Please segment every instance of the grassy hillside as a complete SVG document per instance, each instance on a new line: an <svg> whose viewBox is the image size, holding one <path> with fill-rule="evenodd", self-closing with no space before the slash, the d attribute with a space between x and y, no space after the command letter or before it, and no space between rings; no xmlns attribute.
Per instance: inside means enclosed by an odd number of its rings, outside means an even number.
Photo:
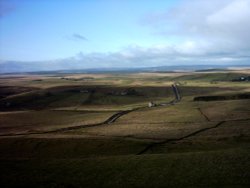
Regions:
<svg viewBox="0 0 250 188"><path fill-rule="evenodd" d="M10 187L15 186L23 187L28 185L31 187L109 187L249 187L249 154L244 150L239 149L237 150L229 150L209 152L204 152L164 155L157 155L135 156L129 155L98 158L77 159L41 160L18 160L14 162L7 160L1 160L1 185Z"/></svg>
<svg viewBox="0 0 250 188"><path fill-rule="evenodd" d="M25 76L0 79L0 85L3 90L3 94L0 100L0 187L127 187L250 187L250 99L241 98L213 101L195 101L194 97L209 96L233 96L250 93L250 82L234 82L230 80L243 75L249 75L249 72L228 72L198 73L151 73L129 74L77 74ZM181 101L173 103L174 96L171 86L175 81L181 96ZM148 107L149 101L153 101L157 106Z"/></svg>

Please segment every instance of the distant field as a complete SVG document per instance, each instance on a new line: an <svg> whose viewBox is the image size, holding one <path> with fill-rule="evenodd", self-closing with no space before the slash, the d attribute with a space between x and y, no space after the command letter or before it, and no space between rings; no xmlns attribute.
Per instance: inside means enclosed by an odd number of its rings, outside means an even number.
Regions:
<svg viewBox="0 0 250 188"><path fill-rule="evenodd" d="M230 97L225 100L195 101L194 97L211 96L231 96L250 93L250 81L239 82L231 80L250 75L250 70L234 70L222 72L147 73L127 74L72 74L38 75L22 75L0 76L0 179L0 187L250 187L250 99L236 98L232 101ZM176 102L171 84L176 84L181 96L181 100ZM148 107L150 101L154 106Z"/></svg>

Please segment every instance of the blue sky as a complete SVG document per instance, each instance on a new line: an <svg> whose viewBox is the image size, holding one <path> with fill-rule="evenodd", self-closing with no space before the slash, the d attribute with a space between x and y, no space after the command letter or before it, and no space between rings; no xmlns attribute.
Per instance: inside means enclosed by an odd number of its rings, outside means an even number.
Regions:
<svg viewBox="0 0 250 188"><path fill-rule="evenodd" d="M5 2L15 10L1 17L1 59L23 60L25 61L32 60L46 60L69 57L81 52L113 52L129 45L138 44L145 46L149 46L153 44L162 42L162 37L152 35L150 28L144 27L140 22L143 16L150 12L163 10L176 4L176 1L159 1L159 2L140 0L136 1L102 0L72 0L25 0L13 1L9 0Z"/></svg>
<svg viewBox="0 0 250 188"><path fill-rule="evenodd" d="M0 0L0 62L6 66L9 61L16 61L22 64L27 63L31 66L37 66L51 68L73 68L151 66L186 64L219 64L235 62L240 64L248 62L250 53L250 18L250 0L244 0L153 0L28 0Z"/></svg>

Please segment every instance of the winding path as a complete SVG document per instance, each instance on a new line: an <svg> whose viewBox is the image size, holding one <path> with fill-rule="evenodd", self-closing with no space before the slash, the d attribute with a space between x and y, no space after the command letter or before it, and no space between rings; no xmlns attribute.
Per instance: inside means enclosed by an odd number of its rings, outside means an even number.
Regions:
<svg viewBox="0 0 250 188"><path fill-rule="evenodd" d="M125 115L131 112L142 109L149 108L148 106L141 106L143 107L139 107L128 110L121 111L114 114L104 121L99 123L95 123L91 124L81 125L70 127L61 128L49 131L33 132L28 133L10 134L1 134L0 137L5 136L17 136L34 135L51 133L55 133L69 131L83 128L99 126L102 125L106 125L114 123L116 120ZM176 84L174 83L172 86L174 94L175 94L175 99L169 102L157 104L157 105L152 108L169 105L174 104L178 102L180 102L181 98L179 91Z"/></svg>

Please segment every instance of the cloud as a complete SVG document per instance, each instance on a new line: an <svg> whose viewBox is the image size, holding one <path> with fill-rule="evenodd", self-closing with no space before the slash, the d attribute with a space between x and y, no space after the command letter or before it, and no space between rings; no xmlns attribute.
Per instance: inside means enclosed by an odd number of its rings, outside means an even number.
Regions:
<svg viewBox="0 0 250 188"><path fill-rule="evenodd" d="M57 63L60 62L59 64L64 64L64 68L68 66L76 68L92 68L111 67L115 68L124 67L132 68L130 67L150 67L174 65L208 65L217 64L226 65L230 64L237 65L235 64L241 65L245 64L250 61L250 55L226 52L208 51L204 49L199 49L203 44L192 42L194 41L189 41L178 44L180 45L153 45L149 47L145 47L137 45L131 45L124 48L119 51L107 53L85 53L81 52L70 58L57 61Z"/></svg>
<svg viewBox="0 0 250 188"><path fill-rule="evenodd" d="M250 0L211 0L207 1L201 0L195 0L189 1L183 0L175 7L162 12L149 13L141 20L142 27L147 27L151 29L154 36L161 37L167 41L172 38L178 39L168 43L154 44L146 47L139 44L135 45L129 45L115 52L105 53L84 53L80 52L73 57L47 62L46 67L53 67L67 69L113 67L149 67L169 65L188 65L211 64L250 64ZM76 33L67 38L76 41L88 41L88 39L80 34Z"/></svg>
<svg viewBox="0 0 250 188"><path fill-rule="evenodd" d="M59 59L50 61L36 62L0 62L0 72L38 71L45 70L68 70L72 69L105 68L125 68L146 67L169 66L184 65L182 66L193 65L191 66L200 65L211 65L213 68L213 65L236 66L249 66L250 58L250 54L246 55L246 54L223 52L225 53L217 52L212 52L208 53L205 51L196 52L200 45L195 43L189 42L185 43L185 42L177 46L169 45L154 45L150 47L144 47L136 45L131 45L119 51L110 53L86 53L80 52L74 56L69 58Z"/></svg>
<svg viewBox="0 0 250 188"><path fill-rule="evenodd" d="M250 55L246 56L228 53L216 53L206 54L202 53L198 54L191 53L187 53L185 48L190 45L194 45L194 49L196 44L184 44L178 47L170 46L154 46L147 48L140 46L132 45L134 46L129 46L120 51L111 53L86 53L80 52L73 57L72 57L50 61L36 62L4 62L0 63L0 72L38 71L45 70L71 70L75 69L102 68L125 68L146 67L169 66L184 65L182 66L193 65L191 66L200 65L215 65L234 66L238 65L245 66L249 65L250 59Z"/></svg>
<svg viewBox="0 0 250 188"><path fill-rule="evenodd" d="M184 0L174 8L164 12L152 13L145 16L141 22L145 27L150 27L155 35L171 38L172 37L178 38L180 42L175 45L183 52L193 54L198 53L203 53L205 59L210 54L242 54L246 55L250 54L250 0L212 0L206 1L200 0L184 1Z"/></svg>
<svg viewBox="0 0 250 188"><path fill-rule="evenodd" d="M74 40L81 41L87 41L89 40L85 37L79 34L75 33L70 37Z"/></svg>

